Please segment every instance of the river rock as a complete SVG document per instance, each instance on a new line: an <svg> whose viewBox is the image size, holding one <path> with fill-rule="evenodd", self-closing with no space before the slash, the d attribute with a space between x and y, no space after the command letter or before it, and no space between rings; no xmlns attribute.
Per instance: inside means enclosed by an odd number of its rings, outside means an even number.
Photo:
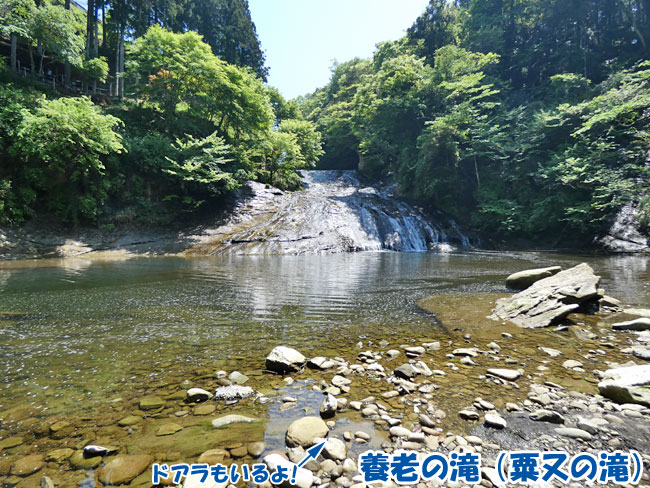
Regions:
<svg viewBox="0 0 650 488"><path fill-rule="evenodd" d="M500 368L491 368L487 370L488 374L510 381L514 381L521 377L522 373L519 371L510 369Z"/></svg>
<svg viewBox="0 0 650 488"><path fill-rule="evenodd" d="M254 396L255 392L252 387L237 385L229 385L227 386L222 386L216 389L214 396L215 400L220 401L228 401L244 399L249 397Z"/></svg>
<svg viewBox="0 0 650 488"><path fill-rule="evenodd" d="M250 423L259 421L259 419L249 417L241 415L233 414L228 415L224 416L214 419L211 423L213 428L221 428L236 423Z"/></svg>
<svg viewBox="0 0 650 488"><path fill-rule="evenodd" d="M562 353L562 352L556 349L540 346L539 345L538 349L553 358L559 357Z"/></svg>
<svg viewBox="0 0 650 488"><path fill-rule="evenodd" d="M288 446L293 447L299 446L304 447L309 447L315 444L315 438L325 438L329 432L329 429L325 423L320 417L308 416L294 421L289 427L286 436L286 442Z"/></svg>
<svg viewBox="0 0 650 488"><path fill-rule="evenodd" d="M650 348L644 347L646 348L637 347L633 349L633 356L640 359L650 361Z"/></svg>
<svg viewBox="0 0 650 488"><path fill-rule="evenodd" d="M38 454L33 454L27 456L20 459L14 463L11 469L11 474L18 476L28 476L38 471L43 468L44 464L44 459L42 455Z"/></svg>
<svg viewBox="0 0 650 488"><path fill-rule="evenodd" d="M639 331L650 330L650 318L642 317L632 320L623 322L615 323L611 326L615 330L624 330Z"/></svg>
<svg viewBox="0 0 650 488"><path fill-rule="evenodd" d="M198 463L201 464L205 463L211 465L217 464L222 462L230 457L229 453L225 449L217 448L215 449L211 449L202 453L198 459Z"/></svg>
<svg viewBox="0 0 650 488"><path fill-rule="evenodd" d="M107 447L91 444L83 447L83 453L84 457L105 456L109 455L114 454L118 451L118 447L112 446Z"/></svg>
<svg viewBox="0 0 650 488"><path fill-rule="evenodd" d="M264 457L264 462L272 472L276 471L278 466L281 466L286 469L289 474L293 474L293 470L296 465L290 461L286 459L279 453L273 453ZM295 486L299 488L310 488L314 482L314 477L310 471L298 466L295 478ZM283 488L291 486L290 485L288 480L279 486Z"/></svg>
<svg viewBox="0 0 650 488"><path fill-rule="evenodd" d="M507 425L506 420L499 415L491 413L486 413L485 415L484 422L486 426L498 429L504 429Z"/></svg>
<svg viewBox="0 0 650 488"><path fill-rule="evenodd" d="M565 421L563 416L558 413L554 411L543 409L530 413L529 418L534 421L539 421L552 423L559 424L564 424Z"/></svg>
<svg viewBox="0 0 650 488"><path fill-rule="evenodd" d="M247 450L249 455L254 458L258 458L264 451L266 449L266 445L264 442L258 441L260 442L254 442L247 444Z"/></svg>
<svg viewBox="0 0 650 488"><path fill-rule="evenodd" d="M48 452L45 457L45 461L52 462L60 463L70 458L74 454L74 450L69 448L63 448L59 449L56 449Z"/></svg>
<svg viewBox="0 0 650 488"><path fill-rule="evenodd" d="M399 426L395 426L390 428L390 435L394 437L408 437L411 432L410 430L404 427Z"/></svg>
<svg viewBox="0 0 650 488"><path fill-rule="evenodd" d="M209 392L203 389L199 388L191 388L187 390L186 397L189 402L203 402L211 399L213 395Z"/></svg>
<svg viewBox="0 0 650 488"><path fill-rule="evenodd" d="M601 278L595 275L593 270L586 262L582 264L535 282L528 288L510 297L497 300L495 308L491 317L496 320L510 321L523 328L537 328L550 326L554 322L579 309L581 305L598 297L598 284Z"/></svg>
<svg viewBox="0 0 650 488"><path fill-rule="evenodd" d="M347 453L347 449L345 444L342 440L334 438L330 438L325 441L325 444L323 450L323 456L330 459L337 461L343 461L346 457ZM318 439L316 443L322 442L322 439Z"/></svg>
<svg viewBox="0 0 650 488"><path fill-rule="evenodd" d="M584 365L580 362L575 360L567 360L562 363L563 367L567 369L581 368Z"/></svg>
<svg viewBox="0 0 650 488"><path fill-rule="evenodd" d="M518 272L511 275L506 278L506 286L511 289L522 290L526 289L534 283L542 279L550 277L560 272L562 268L559 266L554 266L545 268L531 269Z"/></svg>
<svg viewBox="0 0 650 488"><path fill-rule="evenodd" d="M328 393L322 404L320 408L320 413L321 417L325 418L329 418L335 415L338 405L336 397Z"/></svg>
<svg viewBox="0 0 650 488"><path fill-rule="evenodd" d="M395 376L405 379L409 380L413 378L419 374L419 372L413 365L409 364L403 364L394 370Z"/></svg>
<svg viewBox="0 0 650 488"><path fill-rule="evenodd" d="M166 423L159 427L156 433L157 436L161 436L172 435L178 432L184 428L176 423Z"/></svg>
<svg viewBox="0 0 650 488"><path fill-rule="evenodd" d="M283 374L300 371L304 366L306 362L306 358L301 353L294 349L284 346L278 346L274 348L266 359L266 368L267 370Z"/></svg>
<svg viewBox="0 0 650 488"><path fill-rule="evenodd" d="M118 421L118 425L121 426L125 427L126 426L130 426L142 421L142 417L133 415L126 417Z"/></svg>
<svg viewBox="0 0 650 488"><path fill-rule="evenodd" d="M460 417L466 420L479 420L480 416L477 411L467 410L462 410L458 413Z"/></svg>
<svg viewBox="0 0 650 488"><path fill-rule="evenodd" d="M102 462L102 456L85 457L83 451L79 450L74 452L74 454L70 457L69 461L71 466L76 469L83 469L81 470L93 469L99 466Z"/></svg>
<svg viewBox="0 0 650 488"><path fill-rule="evenodd" d="M602 381L597 384L601 395L621 403L636 403L650 407L650 365L643 365L609 369L603 374Z"/></svg>
<svg viewBox="0 0 650 488"><path fill-rule="evenodd" d="M24 440L22 436L13 436L0 440L0 451L4 450L5 449L10 449L14 447L16 447L24 443Z"/></svg>
<svg viewBox="0 0 650 488"><path fill-rule="evenodd" d="M131 455L120 455L113 459L98 470L98 479L105 485L114 485L127 484L147 469L153 461L153 457L145 454L135 454Z"/></svg>
<svg viewBox="0 0 650 488"><path fill-rule="evenodd" d="M236 384L241 385L247 382L249 378L247 375L243 374L238 371L233 371L228 377L230 381Z"/></svg>
<svg viewBox="0 0 650 488"><path fill-rule="evenodd" d="M563 427L559 428L554 428L556 434L567 437L572 438L580 439L588 441L592 439L592 435L588 432L581 429L568 427Z"/></svg>
<svg viewBox="0 0 650 488"><path fill-rule="evenodd" d="M140 410L156 410L164 406L164 402L161 398L157 397L147 397L141 399L139 403Z"/></svg>

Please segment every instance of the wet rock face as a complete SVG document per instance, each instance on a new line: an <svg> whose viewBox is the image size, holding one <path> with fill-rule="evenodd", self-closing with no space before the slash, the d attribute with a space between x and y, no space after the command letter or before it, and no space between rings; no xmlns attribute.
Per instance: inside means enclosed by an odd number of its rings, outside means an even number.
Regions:
<svg viewBox="0 0 650 488"><path fill-rule="evenodd" d="M303 171L304 191L282 192L257 183L249 183L238 198L237 203L224 224L202 236L194 236L201 242L189 252L199 254L295 254L328 253L371 250L424 251L431 249L449 250L456 246L469 246L469 240L450 219L441 217L435 223L418 209L396 198L392 188L363 187L356 171Z"/></svg>
<svg viewBox="0 0 650 488"><path fill-rule="evenodd" d="M620 209L606 235L596 239L596 243L613 252L637 252L649 250L648 238L641 233L639 227L639 213L638 209L631 205L626 205Z"/></svg>
<svg viewBox="0 0 650 488"><path fill-rule="evenodd" d="M587 263L583 263L570 269L560 272L553 276L537 281L525 290L510 297L497 300L492 319L510 321L523 328L538 328L550 326L553 322L577 310L584 304L597 298L600 277L595 275L593 270Z"/></svg>
<svg viewBox="0 0 650 488"><path fill-rule="evenodd" d="M598 385L599 390L602 395L615 401L622 403L636 403L650 407L650 365L642 365L640 366L635 366L611 369L605 372L602 380Z"/></svg>

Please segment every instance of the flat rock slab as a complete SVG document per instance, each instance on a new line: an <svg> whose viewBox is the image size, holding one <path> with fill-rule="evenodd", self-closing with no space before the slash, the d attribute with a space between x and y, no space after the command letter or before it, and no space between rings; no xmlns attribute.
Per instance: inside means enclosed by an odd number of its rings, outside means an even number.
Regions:
<svg viewBox="0 0 650 488"><path fill-rule="evenodd" d="M622 403L634 403L644 405L650 407L650 365L641 365L606 370L601 381L598 385L600 394L617 402Z"/></svg>
<svg viewBox="0 0 650 488"><path fill-rule="evenodd" d="M535 269L531 269L518 272L511 275L506 278L506 287L517 290L522 290L527 288L539 280L550 277L560 272L562 268L559 266L550 267Z"/></svg>
<svg viewBox="0 0 650 488"><path fill-rule="evenodd" d="M520 371L516 370L501 368L491 368L487 370L488 374L510 381L515 381L523 375Z"/></svg>
<svg viewBox="0 0 650 488"><path fill-rule="evenodd" d="M601 278L595 275L593 270L586 262L534 283L527 289L510 297L497 300L491 319L509 321L523 328L535 328L548 327L558 320L579 309L582 304L598 297L598 284Z"/></svg>
<svg viewBox="0 0 650 488"><path fill-rule="evenodd" d="M650 330L650 318L643 317L632 320L613 324L612 327L615 330L624 330L639 331Z"/></svg>

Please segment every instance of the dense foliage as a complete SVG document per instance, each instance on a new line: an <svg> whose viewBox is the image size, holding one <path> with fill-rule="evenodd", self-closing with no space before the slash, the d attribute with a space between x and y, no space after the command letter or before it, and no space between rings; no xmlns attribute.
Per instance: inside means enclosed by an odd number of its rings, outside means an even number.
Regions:
<svg viewBox="0 0 650 488"><path fill-rule="evenodd" d="M313 166L322 153L320 137L312 122L303 119L296 103L284 100L277 90L264 85L265 68L247 5L243 0L220 0L197 2L135 2L89 2L91 17L100 9L108 9L101 25L94 19L84 27L82 12L72 10L64 3L27 0L0 0L1 35L17 40L16 45L27 48L33 66L31 79L14 75L10 67L0 73L0 224L19 223L39 213L51 215L64 222L110 225L123 222L166 223L206 205L219 204L221 198L250 179L288 189L301 188L297 170ZM115 35L115 22L123 23L124 69L117 77L126 85L119 98L74 96L44 88L40 81L45 68L71 67L71 77L83 80L85 92L96 94L96 86L109 76L109 64L100 51L110 56L110 38ZM102 49L95 49L99 30L107 37ZM191 29L192 22L203 22L204 36ZM214 18L215 26L206 24L212 15L199 16L200 11L231 19ZM243 40L247 28L252 37ZM199 2L203 10L194 10Z"/></svg>
<svg viewBox="0 0 650 488"><path fill-rule="evenodd" d="M401 193L431 207L441 209L490 235L510 238L517 236L538 242L581 244L599 233L620 206L629 203L642 206L642 215L648 215L648 168L650 164L650 66L649 62L650 0L593 0L577 2L554 0L431 0L424 14L413 25L404 38L380 45L371 61L357 59L335 66L329 85L300 100L303 112L322 132L325 151L320 167L357 167L370 178L391 178L398 182Z"/></svg>

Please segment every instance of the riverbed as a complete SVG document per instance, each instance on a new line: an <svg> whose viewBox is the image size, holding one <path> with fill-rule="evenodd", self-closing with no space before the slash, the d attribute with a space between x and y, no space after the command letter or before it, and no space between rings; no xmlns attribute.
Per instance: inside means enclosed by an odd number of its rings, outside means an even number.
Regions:
<svg viewBox="0 0 650 488"><path fill-rule="evenodd" d="M563 335L551 329L523 332L487 319L493 300L507 293L503 281L508 274L524 269L555 265L566 268L587 261L602 278L601 286L627 306L650 307L650 258L641 256L570 255L538 252L506 253L478 252L412 253L379 252L304 256L142 257L121 260L75 259L0 262L0 397L0 437L22 436L23 443L1 453L4 460L63 447L77 449L85 442L104 440L117 446L121 451L159 453L171 460L197 454L217 441L208 436L193 446L159 439L152 432L166 419L177 418L183 429L205 431L205 422L218 415L233 412L254 415L263 420L260 428L239 433L278 450L289 422L319 408L323 395L313 386L327 377L323 372L304 372L291 384L264 372L264 359L276 345L289 345L309 357L322 356L354 362L360 352L438 341L444 346L428 358L429 366L444 369L446 344L502 342L504 332L513 335L512 354L519 362L533 358L546 365L536 346L541 344L576 353L587 339L578 334ZM244 406L220 405L206 417L190 422L182 414L184 386L211 388L219 385L219 372L238 371L248 376L250 384L272 401ZM435 381L440 391L454 387L454 393L436 398L436 407L449 413L463 407L473 397L489 397L500 408L501 391L461 369ZM139 399L153 395L177 402L154 414L149 427L124 429L115 423L136 412ZM579 391L596 392L594 381L549 363L549 378ZM380 426L353 412L340 414L338 430L367 429L379 443L387 436ZM369 379L356 381L348 397L358 399L385 391ZM76 483L89 475L85 470L68 475L68 463L49 462L44 469ZM578 317L576 331L598 327L599 317ZM455 414L440 423L445 428L467 429ZM50 425L64 419L70 423L60 434L51 431ZM294 408L282 408L284 396L294 396L298 401ZM509 392L508 400L522 400L527 390ZM618 350L609 352L611 361L627 359ZM238 443L236 428L223 443ZM403 357L388 364L393 368L405 362ZM587 371L599 367L586 363Z"/></svg>

